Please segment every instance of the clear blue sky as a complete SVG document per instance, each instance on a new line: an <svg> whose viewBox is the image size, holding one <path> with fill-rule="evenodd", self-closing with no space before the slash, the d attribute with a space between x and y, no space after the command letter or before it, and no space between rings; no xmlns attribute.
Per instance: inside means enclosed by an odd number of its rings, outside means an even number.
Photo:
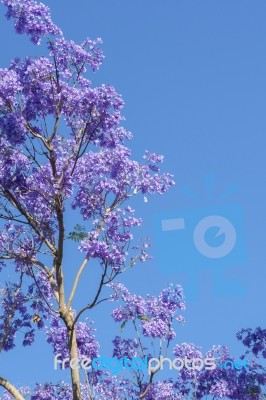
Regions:
<svg viewBox="0 0 266 400"><path fill-rule="evenodd" d="M141 198L134 204L144 223L140 235L151 237L154 243L151 253L156 257L147 264L142 264L123 277L131 292L141 293L157 293L170 281L187 285L186 273L162 274L156 255L163 250L155 240L158 234L153 226L153 220L160 214L176 215L182 209L196 213L197 208L213 206L226 207L235 202L242 208L248 265L231 273L242 279L248 291L240 296L218 296L213 290L212 272L203 268L200 277L201 296L194 301L187 295L186 325L178 329L177 342L191 341L207 350L214 344L227 344L234 355L238 356L242 348L235 339L235 333L243 327L265 326L266 237L265 233L266 217L266 159L265 155L266 111L266 3L262 0L185 1L181 0L154 1L148 0L124 1L120 0L42 1L51 7L54 21L63 29L66 38L81 41L87 36L102 38L105 61L99 72L95 76L95 83L112 83L127 103L124 111L125 125L135 136L130 145L136 158L140 159L145 148L165 155L164 170L174 173L176 185L166 196L151 198L147 204ZM52 356L43 345L42 349L19 349L9 354L1 355L1 369L14 383L31 384L37 381L56 379L52 363ZM6 67L12 57L39 54L41 50L31 45L25 36L18 37L3 16L4 8L0 6L1 67ZM110 308L105 306L92 314L98 329L103 351L111 351L110 343L114 335L119 333L119 327L113 326L108 315ZM206 174L214 174L213 201L208 200L204 181ZM198 201L185 195L181 189L187 185L201 197ZM224 201L216 200L233 184L238 190ZM20 368L16 363L24 358L24 368ZM178 250L174 258L173 263L178 262ZM35 354L42 355L39 360L34 359ZM203 297L202 288L208 289Z"/></svg>

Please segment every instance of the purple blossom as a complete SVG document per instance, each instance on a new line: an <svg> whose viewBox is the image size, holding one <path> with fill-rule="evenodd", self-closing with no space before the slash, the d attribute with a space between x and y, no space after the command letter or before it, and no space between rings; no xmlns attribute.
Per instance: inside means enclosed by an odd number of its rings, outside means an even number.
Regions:
<svg viewBox="0 0 266 400"><path fill-rule="evenodd" d="M103 59L103 55L101 50L96 47L97 45L102 43L102 40L99 38L95 40L88 38L80 45L78 45L72 41L68 41L61 37L56 39L54 43L50 44L51 56L55 58L57 62L57 68L62 72L64 77L67 78L71 77L73 73L73 67L75 67L79 74L84 74L86 71L86 65L89 65L93 71L97 70L101 64Z"/></svg>
<svg viewBox="0 0 266 400"><path fill-rule="evenodd" d="M237 333L237 339L241 341L247 348L251 350L254 355L257 356L261 353L264 359L265 357L266 359L266 329L262 329L261 327L257 327L256 329L252 330L251 328L245 329L243 329ZM248 354L249 350L247 350Z"/></svg>
<svg viewBox="0 0 266 400"><path fill-rule="evenodd" d="M147 400L170 400L168 399L174 400L178 400L185 399L185 398L182 392L177 389L175 384L171 381L157 381L150 389L146 397Z"/></svg>
<svg viewBox="0 0 266 400"><path fill-rule="evenodd" d="M130 293L122 283L114 283L110 285L114 292L114 293L111 297L112 300L121 300L124 304L114 309L112 313L113 318L117 322L137 321L140 325L143 335L147 337L158 338L166 340L172 340L175 336L175 332L172 326L174 319L174 317L178 309L184 310L185 306L183 300L183 291L179 284L175 286L171 285L162 291L158 297L148 295L146 299L141 296L137 296Z"/></svg>
<svg viewBox="0 0 266 400"><path fill-rule="evenodd" d="M42 36L45 36L49 34L56 35L61 33L60 29L52 22L49 9L48 7L41 3L37 3L36 1L32 0L2 0L2 3L7 7L7 11L6 15L8 19L14 19L14 26L17 33L21 34L25 33L29 35L31 39L34 44L40 44Z"/></svg>
<svg viewBox="0 0 266 400"><path fill-rule="evenodd" d="M113 341L112 341L114 346L113 355L113 357L120 358L127 357L127 358L131 359L137 356L139 349L139 343L136 338L132 339L124 339L118 336L117 335Z"/></svg>
<svg viewBox="0 0 266 400"><path fill-rule="evenodd" d="M93 322L88 320L87 323L83 322L78 322L76 329L77 342L78 348L79 358L82 359L82 357L88 357L92 359L99 356L98 349L99 351L99 345L95 338L93 332L96 330L91 326ZM45 333L47 338L47 342L52 345L53 351L55 355L61 354L62 359L69 358L69 353L67 337L68 335L67 329L62 323L59 318L52 318L50 327L45 329Z"/></svg>

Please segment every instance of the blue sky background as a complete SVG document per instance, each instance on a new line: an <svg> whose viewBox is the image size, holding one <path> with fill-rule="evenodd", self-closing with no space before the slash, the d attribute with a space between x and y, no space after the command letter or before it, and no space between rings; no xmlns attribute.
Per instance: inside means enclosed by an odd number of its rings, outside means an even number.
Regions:
<svg viewBox="0 0 266 400"><path fill-rule="evenodd" d="M184 209L194 214L204 207L227 207L236 202L242 209L244 232L248 257L247 267L238 264L238 269L226 270L229 276L242 280L247 289L245 294L238 296L229 295L219 296L213 291L212 270L202 268L199 279L200 296L195 301L187 295L186 325L178 327L176 342L193 342L207 351L213 344L226 344L237 358L243 348L235 340L235 333L243 327L265 326L265 290L266 242L265 229L266 221L265 158L266 29L265 20L266 4L263 0L186 1L176 0L158 1L144 0L126 1L118 0L80 1L43 1L52 8L53 21L63 29L66 38L81 42L86 37L102 37L105 62L93 79L95 84L110 83L121 93L126 104L124 111L125 125L135 136L129 145L135 158L140 159L145 148L165 155L164 170L174 174L176 185L166 196L151 197L146 204L141 197L133 203L138 215L143 217L144 222L138 236L150 236L154 245L151 250L154 260L138 266L124 276L123 280L132 292L156 294L170 282L183 284L186 296L187 277L185 273L162 273L157 257L163 250L157 239L162 234L154 228L153 221L161 214L175 215ZM52 353L43 344L20 350L1 355L1 372L16 384L29 385L36 381L55 380L62 375L54 371ZM43 50L30 44L26 37L16 35L11 25L4 18L4 7L0 6L1 67L7 67L10 59L19 56L42 54ZM119 326L114 325L109 317L111 306L105 305L88 315L95 320L103 354L110 355L112 338L119 333ZM214 175L213 198L208 199L205 181L206 174ZM232 184L238 189L221 202L220 197ZM190 187L200 198L192 198L184 194L184 186ZM178 266L178 241L175 255L173 251L172 262ZM77 259L69 249L68 260L74 264ZM83 296L89 288L86 280L82 287Z"/></svg>

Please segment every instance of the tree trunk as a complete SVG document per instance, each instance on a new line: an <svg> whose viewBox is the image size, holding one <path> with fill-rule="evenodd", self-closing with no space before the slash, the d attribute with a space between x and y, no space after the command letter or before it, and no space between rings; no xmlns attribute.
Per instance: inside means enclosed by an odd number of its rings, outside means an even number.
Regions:
<svg viewBox="0 0 266 400"><path fill-rule="evenodd" d="M19 392L12 384L2 377L0 375L0 386L4 387L14 398L16 400L25 400L24 398Z"/></svg>
<svg viewBox="0 0 266 400"><path fill-rule="evenodd" d="M70 355L70 361L74 359L78 361L78 349L76 335L76 326L73 326L74 320L74 316L69 314L65 320L66 326L67 324L68 336L68 343ZM71 376L73 395L73 400L82 400L81 394L80 381L80 376L79 369L77 368L72 368L70 367L71 372ZM73 314L71 312L71 311L69 313Z"/></svg>

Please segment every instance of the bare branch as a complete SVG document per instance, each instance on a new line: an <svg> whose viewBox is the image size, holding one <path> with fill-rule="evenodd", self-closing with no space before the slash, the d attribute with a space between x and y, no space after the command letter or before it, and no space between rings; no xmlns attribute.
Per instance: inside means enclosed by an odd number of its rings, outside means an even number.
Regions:
<svg viewBox="0 0 266 400"><path fill-rule="evenodd" d="M4 378L0 376L0 386L1 386L7 390L13 397L16 400L25 400L24 398L19 392L9 381Z"/></svg>
<svg viewBox="0 0 266 400"><path fill-rule="evenodd" d="M75 278L74 282L69 299L67 305L67 309L69 310L73 301L73 299L75 295L77 288L81 275L89 260L88 258L85 258L81 265L80 266Z"/></svg>

